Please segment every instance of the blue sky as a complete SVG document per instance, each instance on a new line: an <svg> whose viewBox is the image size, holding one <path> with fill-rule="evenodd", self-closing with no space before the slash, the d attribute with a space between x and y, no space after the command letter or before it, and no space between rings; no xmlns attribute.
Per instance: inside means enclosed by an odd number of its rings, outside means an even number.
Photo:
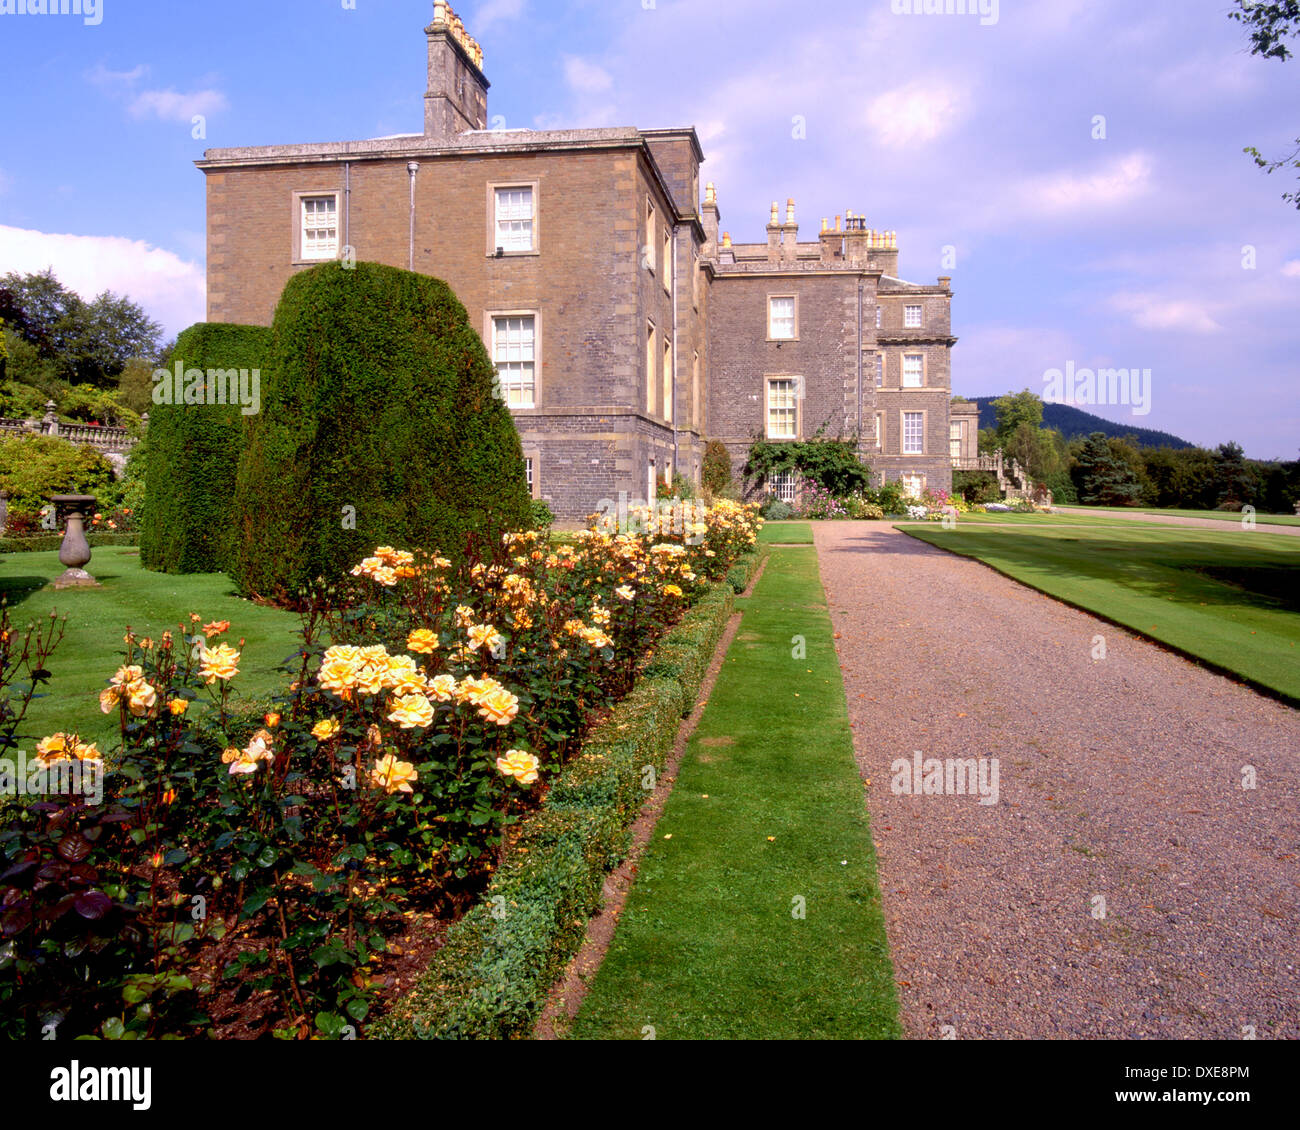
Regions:
<svg viewBox="0 0 1300 1130"><path fill-rule="evenodd" d="M1042 393L1044 372L1065 366L1151 369L1149 414L1114 405L1096 411L1209 445L1236 438L1252 456L1295 458L1300 444L1296 349L1300 315L1300 213L1279 198L1294 183L1262 174L1240 150L1249 143L1278 156L1300 132L1300 59L1284 63L1249 56L1244 28L1227 18L1228 0L1002 0L987 16L904 14L895 0L463 0L456 8L485 51L490 116L509 127L697 126L707 157L701 180L716 181L724 225L738 241L761 239L771 201L795 197L805 235L849 208L900 237L902 276L917 281L953 276L954 391L971 396L1029 387ZM76 16L0 15L8 104L0 140L0 271L48 266L83 293L107 287L131 295L174 333L203 316L204 180L192 163L206 147L365 138L421 130L427 0L228 0L204 3L102 0L98 25ZM193 115L206 116L207 140L193 138Z"/></svg>

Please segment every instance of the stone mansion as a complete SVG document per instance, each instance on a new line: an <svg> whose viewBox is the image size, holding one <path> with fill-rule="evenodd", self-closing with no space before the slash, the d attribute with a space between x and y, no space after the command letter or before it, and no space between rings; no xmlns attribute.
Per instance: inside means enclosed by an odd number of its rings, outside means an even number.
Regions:
<svg viewBox="0 0 1300 1130"><path fill-rule="evenodd" d="M585 517L604 499L647 499L676 471L698 483L706 442L723 440L738 472L754 438L854 437L877 479L902 479L911 490L950 487L953 461L975 455L977 417L951 406L951 280L922 285L899 279L897 237L852 213L823 221L815 239L800 241L794 201L773 205L764 242L739 243L724 231L713 185L700 192L702 150L694 129L489 130L483 54L448 4L438 1L427 29L428 80L423 133L368 140L209 150L197 164L206 176L208 320L269 325L281 290L295 271L348 255L444 278L468 310L495 362L523 444L532 491L564 519ZM795 484L778 481L771 488L788 497Z"/></svg>

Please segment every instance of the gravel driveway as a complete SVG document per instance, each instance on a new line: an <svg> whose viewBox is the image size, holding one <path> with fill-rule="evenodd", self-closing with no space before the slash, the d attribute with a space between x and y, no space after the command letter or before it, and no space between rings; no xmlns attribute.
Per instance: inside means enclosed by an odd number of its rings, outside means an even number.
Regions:
<svg viewBox="0 0 1300 1130"><path fill-rule="evenodd" d="M1300 1038L1300 713L964 559L923 544L880 523L813 523L820 566L836 632L860 769L866 779L889 935L906 1028L914 1038L1243 1038ZM972 795L907 795L893 790L910 782L890 765L917 752L930 759L998 759L996 804ZM1242 787L1252 766L1256 788Z"/></svg>

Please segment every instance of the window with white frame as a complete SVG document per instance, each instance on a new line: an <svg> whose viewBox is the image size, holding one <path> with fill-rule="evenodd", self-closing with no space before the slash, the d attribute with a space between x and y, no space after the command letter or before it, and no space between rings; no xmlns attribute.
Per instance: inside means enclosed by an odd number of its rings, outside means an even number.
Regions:
<svg viewBox="0 0 1300 1130"><path fill-rule="evenodd" d="M903 358L902 379L902 387L908 388L923 387L923 373L924 359L922 354L905 354Z"/></svg>
<svg viewBox="0 0 1300 1130"><path fill-rule="evenodd" d="M791 296L769 298L769 338L777 340L793 340L796 336L796 321L795 298Z"/></svg>
<svg viewBox="0 0 1300 1130"><path fill-rule="evenodd" d="M878 330L882 328L883 314L883 308L878 304L876 307L876 327Z"/></svg>
<svg viewBox="0 0 1300 1130"><path fill-rule="evenodd" d="M495 189L496 246L507 252L527 252L535 249L534 235L535 229L535 201L533 188L529 186L499 188Z"/></svg>
<svg viewBox="0 0 1300 1130"><path fill-rule="evenodd" d="M905 311L904 324L905 328L920 328L922 325L922 305L905 305Z"/></svg>
<svg viewBox="0 0 1300 1130"><path fill-rule="evenodd" d="M498 372L502 397L509 408L531 408L535 406L536 377L536 320L531 314L493 317L493 358Z"/></svg>
<svg viewBox="0 0 1300 1130"><path fill-rule="evenodd" d="M909 473L901 476L901 482L905 496L919 498L923 493L925 488L925 475L917 473Z"/></svg>
<svg viewBox="0 0 1300 1130"><path fill-rule="evenodd" d="M875 417L875 443L878 450L883 451L885 442L885 417L883 412L876 412Z"/></svg>
<svg viewBox="0 0 1300 1130"><path fill-rule="evenodd" d="M903 431L902 454L924 454L924 412L903 412Z"/></svg>
<svg viewBox="0 0 1300 1130"><path fill-rule="evenodd" d="M534 488L535 483L534 474L534 460L532 456L525 456L525 470L527 486L530 494L535 493Z"/></svg>
<svg viewBox="0 0 1300 1130"><path fill-rule="evenodd" d="M301 197L301 214L302 218L300 256L301 260L326 260L336 258L339 249L338 226L338 199L336 194L314 196Z"/></svg>
<svg viewBox="0 0 1300 1130"><path fill-rule="evenodd" d="M797 382L794 378L778 378L768 380L768 409L767 438L777 440L798 438L798 415Z"/></svg>
<svg viewBox="0 0 1300 1130"><path fill-rule="evenodd" d="M784 503L793 504L797 501L798 493L798 476L793 472L773 473L769 479L768 487L771 494Z"/></svg>
<svg viewBox="0 0 1300 1130"><path fill-rule="evenodd" d="M877 388L883 387L884 383L884 353L877 353L875 359L876 363L875 382Z"/></svg>
<svg viewBox="0 0 1300 1130"><path fill-rule="evenodd" d="M665 290L671 292L672 278L671 280L673 257L673 234L671 226L667 222L664 226L662 263L663 267L662 277Z"/></svg>

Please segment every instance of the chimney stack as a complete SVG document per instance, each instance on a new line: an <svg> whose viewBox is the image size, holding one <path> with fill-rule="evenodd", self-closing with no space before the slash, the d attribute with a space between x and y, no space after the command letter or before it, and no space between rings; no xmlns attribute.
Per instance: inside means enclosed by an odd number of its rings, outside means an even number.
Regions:
<svg viewBox="0 0 1300 1130"><path fill-rule="evenodd" d="M487 92L490 85L483 72L483 53L481 47L468 33L463 22L444 0L435 0L433 21L425 30L428 43L428 87L425 97L425 135L431 138L447 140L469 130L481 130L487 127Z"/></svg>
<svg viewBox="0 0 1300 1130"><path fill-rule="evenodd" d="M705 232L705 241L702 251L703 256L711 258L715 257L717 253L719 228L720 224L720 212L717 202L715 185L711 181L705 185L705 200L701 209L701 222Z"/></svg>

